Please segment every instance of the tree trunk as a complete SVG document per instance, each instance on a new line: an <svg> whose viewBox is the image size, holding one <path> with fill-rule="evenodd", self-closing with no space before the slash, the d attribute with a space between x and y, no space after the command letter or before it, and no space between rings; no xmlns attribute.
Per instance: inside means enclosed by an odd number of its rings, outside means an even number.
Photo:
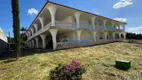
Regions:
<svg viewBox="0 0 142 80"><path fill-rule="evenodd" d="M15 43L14 48L14 52L17 56L16 55L17 60L19 58L21 53L20 50L20 26L19 13L19 7L18 0L12 0L12 8L13 22L13 27L14 39Z"/></svg>

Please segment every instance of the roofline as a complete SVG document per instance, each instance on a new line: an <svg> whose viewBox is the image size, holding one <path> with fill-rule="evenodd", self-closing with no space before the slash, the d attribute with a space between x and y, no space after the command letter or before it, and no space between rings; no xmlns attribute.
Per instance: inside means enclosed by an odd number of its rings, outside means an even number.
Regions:
<svg viewBox="0 0 142 80"><path fill-rule="evenodd" d="M68 8L79 11L81 11L81 12L93 15L104 18L117 22L125 24L127 24L127 23L115 20L114 20L110 18L99 15L88 12L81 10L71 7L63 5L49 1L48 0L38 14L32 23L29 27L28 30L33 23L34 23L37 18L41 13L48 3L56 4L57 5Z"/></svg>
<svg viewBox="0 0 142 80"><path fill-rule="evenodd" d="M99 15L88 12L81 10L71 7L60 4L49 1L49 3L55 4L61 6L72 9L83 12L89 14L94 15L100 17L101 17L115 21L121 23L127 24L127 23L115 20L114 20L110 18Z"/></svg>
<svg viewBox="0 0 142 80"><path fill-rule="evenodd" d="M49 1L45 3L43 7L40 11L36 17L33 21L31 25L30 25L28 29L29 29L32 24L34 23L37 18L38 16L39 18L39 16L48 3Z"/></svg>

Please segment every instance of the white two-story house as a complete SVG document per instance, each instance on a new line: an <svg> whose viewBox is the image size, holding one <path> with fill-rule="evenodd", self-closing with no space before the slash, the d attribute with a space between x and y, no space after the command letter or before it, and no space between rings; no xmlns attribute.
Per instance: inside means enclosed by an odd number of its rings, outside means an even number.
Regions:
<svg viewBox="0 0 142 80"><path fill-rule="evenodd" d="M28 36L28 41L27 41L30 48L35 48L52 49L54 50L59 49L73 47L83 46L87 46L91 45L107 43L124 40L126 37L125 27L126 23L121 22L105 17L87 12L73 8L59 4L52 2L47 2L34 20L26 32L27 38ZM81 45L84 43L86 43L85 45Z"/></svg>

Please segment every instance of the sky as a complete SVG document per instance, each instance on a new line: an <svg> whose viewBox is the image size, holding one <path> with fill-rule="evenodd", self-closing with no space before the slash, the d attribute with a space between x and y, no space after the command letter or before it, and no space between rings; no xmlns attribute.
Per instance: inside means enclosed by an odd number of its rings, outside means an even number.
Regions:
<svg viewBox="0 0 142 80"><path fill-rule="evenodd" d="M60 4L68 6L79 9L85 11L100 15L127 23L126 27L126 31L129 32L138 33L142 33L142 0L49 0L51 1ZM43 7L47 0L19 0L20 14L20 27L23 27L28 28L34 19L40 11L42 7ZM8 36L8 32L10 32L12 36L13 35L12 20L11 0L1 0L0 5L0 28L2 28L6 36Z"/></svg>

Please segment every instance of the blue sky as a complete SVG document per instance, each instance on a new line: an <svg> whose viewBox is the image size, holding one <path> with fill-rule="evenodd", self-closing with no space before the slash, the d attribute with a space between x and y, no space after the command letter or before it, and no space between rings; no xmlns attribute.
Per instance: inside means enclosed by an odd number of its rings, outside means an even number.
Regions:
<svg viewBox="0 0 142 80"><path fill-rule="evenodd" d="M126 30L127 32L142 33L142 4L142 0L50 0L50 1L61 4L69 6L86 11L97 14L114 19L115 19L129 23L126 26ZM38 13L44 5L47 0L19 0L20 10L20 26L26 27L30 27L29 26L32 22ZM3 30L6 35L8 36L8 32L11 32L11 36L12 34L12 21L11 4L11 0L1 0L0 5L0 26Z"/></svg>

